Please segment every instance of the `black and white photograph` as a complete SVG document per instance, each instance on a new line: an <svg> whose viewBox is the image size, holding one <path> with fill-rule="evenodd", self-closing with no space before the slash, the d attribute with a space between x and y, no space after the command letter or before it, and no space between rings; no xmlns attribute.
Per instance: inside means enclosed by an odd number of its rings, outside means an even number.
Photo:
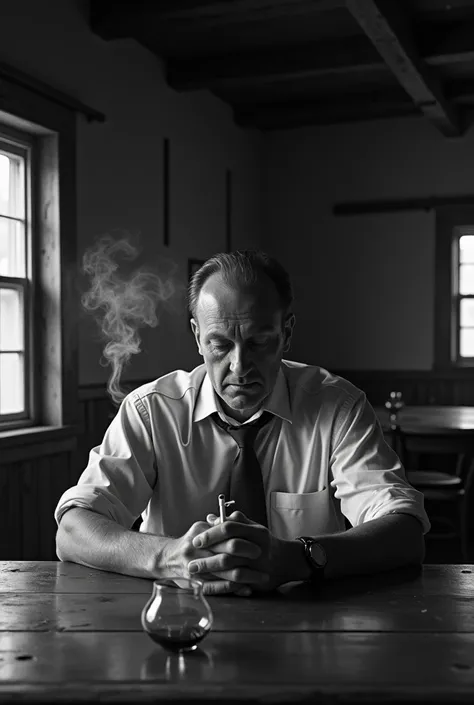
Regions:
<svg viewBox="0 0 474 705"><path fill-rule="evenodd" d="M0 0L0 703L42 704L279 705L429 705L474 703L474 0Z"/></svg>

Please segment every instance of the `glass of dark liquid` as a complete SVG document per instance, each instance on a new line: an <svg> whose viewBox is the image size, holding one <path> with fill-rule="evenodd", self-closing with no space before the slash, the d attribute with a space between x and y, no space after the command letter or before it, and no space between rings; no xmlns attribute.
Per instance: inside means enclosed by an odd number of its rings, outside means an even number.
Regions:
<svg viewBox="0 0 474 705"><path fill-rule="evenodd" d="M211 630L213 619L212 611L202 592L203 584L199 580L179 578L166 578L154 581L152 594L142 611L141 615L142 627L154 642L173 652L188 652L196 649L198 644Z"/></svg>

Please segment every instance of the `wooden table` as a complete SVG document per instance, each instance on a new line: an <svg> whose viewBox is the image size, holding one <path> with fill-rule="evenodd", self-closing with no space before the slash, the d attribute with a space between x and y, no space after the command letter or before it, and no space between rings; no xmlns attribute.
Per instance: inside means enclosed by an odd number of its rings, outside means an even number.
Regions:
<svg viewBox="0 0 474 705"><path fill-rule="evenodd" d="M398 420L403 431L407 432L430 431L440 434L474 434L474 407L460 406L406 406L398 413ZM376 407L375 411L384 429L389 429L389 412L383 407Z"/></svg>
<svg viewBox="0 0 474 705"><path fill-rule="evenodd" d="M214 627L196 652L183 656L171 654L154 644L141 628L140 613L151 592L151 581L98 571L70 563L50 562L1 562L0 571L0 702L78 702L82 701L184 703L353 703L397 703L474 702L474 565L425 566L423 570L406 570L331 582L318 592L296 582L273 593L250 598L218 597L209 599L215 618Z"/></svg>

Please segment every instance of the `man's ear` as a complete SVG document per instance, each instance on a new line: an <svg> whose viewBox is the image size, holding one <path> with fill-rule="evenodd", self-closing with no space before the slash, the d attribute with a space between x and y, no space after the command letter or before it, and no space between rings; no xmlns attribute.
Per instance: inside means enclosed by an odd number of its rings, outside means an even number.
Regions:
<svg viewBox="0 0 474 705"><path fill-rule="evenodd" d="M195 338L199 354L202 356L203 355L200 343L200 337L198 325L194 318L190 318L190 325Z"/></svg>
<svg viewBox="0 0 474 705"><path fill-rule="evenodd" d="M284 344L283 351L286 352L290 349L291 341L293 330L295 323L295 314L291 313L287 315L287 316L284 322Z"/></svg>

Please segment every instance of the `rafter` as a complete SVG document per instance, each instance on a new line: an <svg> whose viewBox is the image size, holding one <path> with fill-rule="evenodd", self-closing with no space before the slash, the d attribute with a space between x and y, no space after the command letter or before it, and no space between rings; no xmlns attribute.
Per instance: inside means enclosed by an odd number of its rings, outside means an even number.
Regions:
<svg viewBox="0 0 474 705"><path fill-rule="evenodd" d="M352 71L371 70L375 73L386 73L387 69L374 48L364 37L352 37L309 44L297 47L287 47L284 52L280 48L248 53L190 59L171 59L167 61L167 78L169 85L178 90L190 90L218 86L230 86L241 83L252 84L313 77L346 74Z"/></svg>
<svg viewBox="0 0 474 705"><path fill-rule="evenodd" d="M236 123L243 127L252 127L263 130L282 129L303 125L318 124L330 124L375 119L416 115L417 111L411 101L401 99L389 91L383 91L361 97L359 94L342 97L336 100L329 101L325 99L282 102L275 102L264 104L242 105L234 107L234 116Z"/></svg>
<svg viewBox="0 0 474 705"><path fill-rule="evenodd" d="M450 105L444 96L440 83L423 60L418 56L409 37L401 28L403 21L398 8L393 2L382 5L374 0L346 0L346 6L379 52L385 62L399 82L411 97L414 103L424 114L445 136L457 136L461 134L457 110Z"/></svg>
<svg viewBox="0 0 474 705"><path fill-rule="evenodd" d="M182 31L202 30L238 24L311 14L344 8L344 0L91 0L91 26L96 33L107 39L119 38L127 36L127 27L130 29L136 21L142 22L167 24Z"/></svg>
<svg viewBox="0 0 474 705"><path fill-rule="evenodd" d="M168 59L167 64L167 79L170 86L180 91L219 87L229 87L243 83L247 85L260 84L307 78L315 78L340 75L370 73L373 78L387 73L389 69L373 45L368 43L366 38L357 36L309 44L297 47L288 47L284 52L279 49L228 55L222 55L185 59ZM430 67L450 66L454 64L474 62L474 22L466 25L466 34L455 43L423 55L423 61Z"/></svg>
<svg viewBox="0 0 474 705"><path fill-rule="evenodd" d="M344 0L165 0L158 3L154 0L148 0L157 5L156 12L161 19L167 21L182 21L199 22L201 27L204 23L210 26L260 19L270 19L276 17L327 11L342 8L345 4Z"/></svg>

